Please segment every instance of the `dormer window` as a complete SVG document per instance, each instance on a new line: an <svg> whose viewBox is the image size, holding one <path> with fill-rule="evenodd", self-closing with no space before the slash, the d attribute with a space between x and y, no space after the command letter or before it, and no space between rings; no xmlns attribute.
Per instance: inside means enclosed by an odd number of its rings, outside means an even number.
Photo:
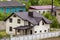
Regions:
<svg viewBox="0 0 60 40"><path fill-rule="evenodd" d="M21 24L20 23L20 19L17 19L17 23Z"/></svg>
<svg viewBox="0 0 60 40"><path fill-rule="evenodd" d="M16 17L16 15L13 15L13 17Z"/></svg>
<svg viewBox="0 0 60 40"><path fill-rule="evenodd" d="M42 25L44 25L44 22L42 20Z"/></svg>
<svg viewBox="0 0 60 40"><path fill-rule="evenodd" d="M9 18L9 22L12 23L12 18Z"/></svg>

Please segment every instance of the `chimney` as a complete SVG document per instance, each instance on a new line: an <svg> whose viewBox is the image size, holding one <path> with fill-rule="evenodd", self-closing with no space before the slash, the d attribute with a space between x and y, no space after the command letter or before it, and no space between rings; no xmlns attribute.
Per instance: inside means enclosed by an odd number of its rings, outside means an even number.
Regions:
<svg viewBox="0 0 60 40"><path fill-rule="evenodd" d="M33 12L28 12L28 16L30 17L33 17Z"/></svg>

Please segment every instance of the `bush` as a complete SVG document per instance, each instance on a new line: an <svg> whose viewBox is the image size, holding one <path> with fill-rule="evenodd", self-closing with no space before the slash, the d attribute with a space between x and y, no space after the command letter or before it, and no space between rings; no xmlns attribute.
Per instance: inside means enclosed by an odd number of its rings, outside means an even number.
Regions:
<svg viewBox="0 0 60 40"><path fill-rule="evenodd" d="M2 38L6 37L6 38L11 36L7 34L5 30L1 30L0 33L0 38Z"/></svg>
<svg viewBox="0 0 60 40"><path fill-rule="evenodd" d="M0 38L2 38L2 35L0 33Z"/></svg>
<svg viewBox="0 0 60 40"><path fill-rule="evenodd" d="M10 15L11 14L8 14L0 13L0 21L2 21Z"/></svg>

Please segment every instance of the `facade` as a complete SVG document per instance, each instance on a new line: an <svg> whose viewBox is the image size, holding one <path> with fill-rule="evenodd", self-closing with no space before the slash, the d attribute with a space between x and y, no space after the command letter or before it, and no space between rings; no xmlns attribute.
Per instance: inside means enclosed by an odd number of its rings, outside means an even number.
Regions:
<svg viewBox="0 0 60 40"><path fill-rule="evenodd" d="M17 35L17 34L21 35L34 34L43 33L51 31L50 30L50 23L52 22L41 15L38 14L40 13L34 12L19 12L17 13L12 13L9 17L4 20L6 23L6 33L9 34Z"/></svg>
<svg viewBox="0 0 60 40"><path fill-rule="evenodd" d="M30 6L29 11L35 11L41 14L48 12L51 12L52 8L52 6L51 5L48 5L44 6ZM55 7L54 5L53 8Z"/></svg>
<svg viewBox="0 0 60 40"><path fill-rule="evenodd" d="M19 12L25 12L26 10L25 5L17 2L9 1L5 1L7 2L0 2L0 13L8 13Z"/></svg>
<svg viewBox="0 0 60 40"><path fill-rule="evenodd" d="M55 7L56 15L56 17L59 23L60 23L60 7Z"/></svg>

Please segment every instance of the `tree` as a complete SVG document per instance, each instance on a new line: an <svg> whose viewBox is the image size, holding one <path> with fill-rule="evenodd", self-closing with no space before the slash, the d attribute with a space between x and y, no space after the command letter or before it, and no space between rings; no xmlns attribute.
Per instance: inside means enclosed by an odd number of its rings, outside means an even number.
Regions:
<svg viewBox="0 0 60 40"><path fill-rule="evenodd" d="M39 2L39 5L52 5L52 0L39 0L38 4ZM56 6L60 6L60 0L53 0L53 4Z"/></svg>
<svg viewBox="0 0 60 40"><path fill-rule="evenodd" d="M52 16L50 12L46 12L48 13L44 13L43 16L44 16L48 19L52 21L51 26L50 24L51 28L60 28L59 25L59 24L55 16Z"/></svg>
<svg viewBox="0 0 60 40"><path fill-rule="evenodd" d="M29 0L29 1L31 4L31 5L35 6L33 5L38 5L39 0Z"/></svg>

